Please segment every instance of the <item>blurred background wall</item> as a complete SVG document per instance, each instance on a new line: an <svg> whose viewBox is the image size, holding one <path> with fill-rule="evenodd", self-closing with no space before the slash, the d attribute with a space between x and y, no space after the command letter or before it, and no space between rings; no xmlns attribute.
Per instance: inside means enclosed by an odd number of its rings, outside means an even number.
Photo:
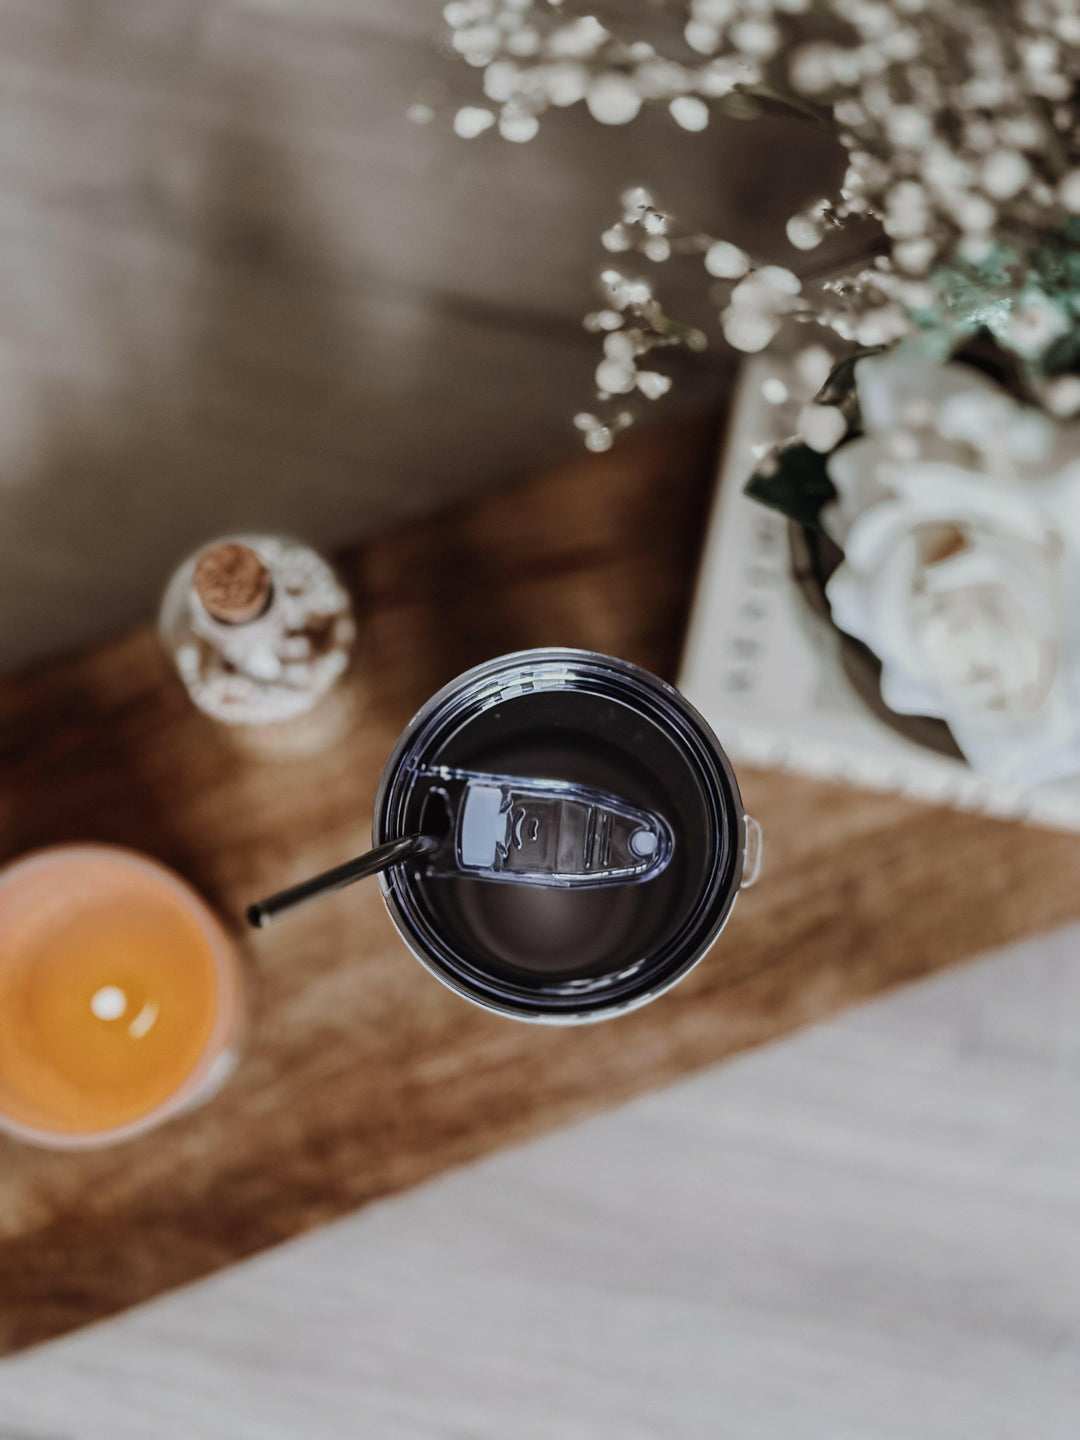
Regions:
<svg viewBox="0 0 1080 1440"><path fill-rule="evenodd" d="M331 549L575 450L571 414L591 404L595 348L579 321L594 304L600 233L615 217L620 189L643 180L686 222L786 258L782 220L836 171L833 151L798 124L717 120L703 135L682 133L661 107L625 129L599 128L581 107L551 114L536 140L518 147L489 134L471 142L408 123L404 110L426 80L445 80L465 101L479 94L480 77L441 49L441 11L435 0L0 0L0 669L107 634L153 612L166 573L192 545L231 527L287 528ZM704 405L721 390L729 363L716 351L681 388L678 406Z"/></svg>

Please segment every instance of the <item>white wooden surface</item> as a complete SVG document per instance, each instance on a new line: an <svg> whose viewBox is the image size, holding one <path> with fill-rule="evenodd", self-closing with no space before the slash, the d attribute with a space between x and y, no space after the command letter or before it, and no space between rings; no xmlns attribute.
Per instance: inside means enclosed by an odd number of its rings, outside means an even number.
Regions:
<svg viewBox="0 0 1080 1440"><path fill-rule="evenodd" d="M1 1440L610 1440L1074 1440L1080 1432L1080 929L985 959L591 1122L454 1175L100 1327L0 1365Z"/></svg>

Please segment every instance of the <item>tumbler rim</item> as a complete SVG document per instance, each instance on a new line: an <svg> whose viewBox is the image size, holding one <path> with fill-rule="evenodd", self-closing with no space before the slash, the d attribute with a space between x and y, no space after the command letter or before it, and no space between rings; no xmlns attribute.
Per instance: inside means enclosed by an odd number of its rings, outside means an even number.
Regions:
<svg viewBox="0 0 1080 1440"><path fill-rule="evenodd" d="M663 722L697 767L702 785L717 818L717 859L703 893L677 938L624 973L591 981L588 994L573 990L574 981L556 996L557 985L535 992L499 979L464 974L449 945L440 947L422 923L422 907L406 866L395 866L378 877L390 918L410 951L443 985L486 1009L532 1023L567 1024L594 1022L628 1012L658 997L684 977L708 952L729 917L741 880L746 839L744 811L732 765L705 719L673 686L633 663L584 649L544 647L507 653L476 666L452 680L427 701L405 727L384 767L376 798L372 833L375 846L397 837L411 775L455 718L516 697L528 689L554 689L562 682L640 705L658 725Z"/></svg>

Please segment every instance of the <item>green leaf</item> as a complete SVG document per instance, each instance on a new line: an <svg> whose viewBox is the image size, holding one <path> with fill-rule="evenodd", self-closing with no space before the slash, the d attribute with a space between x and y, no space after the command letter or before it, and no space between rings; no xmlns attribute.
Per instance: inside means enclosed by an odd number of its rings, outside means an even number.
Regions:
<svg viewBox="0 0 1080 1440"><path fill-rule="evenodd" d="M780 512L798 524L820 530L820 512L825 505L836 498L836 491L827 473L826 457L802 443L795 443L774 454L768 462L752 476L745 488L745 493L754 499Z"/></svg>
<svg viewBox="0 0 1080 1440"><path fill-rule="evenodd" d="M840 360L831 370L825 382L815 398L816 403L844 406L850 402L855 404L855 367L859 361L885 352L888 347L883 345L861 347Z"/></svg>
<svg viewBox="0 0 1080 1440"><path fill-rule="evenodd" d="M1075 328L1055 339L1042 355L1038 368L1048 377L1066 373L1076 373L1080 368L1080 328Z"/></svg>

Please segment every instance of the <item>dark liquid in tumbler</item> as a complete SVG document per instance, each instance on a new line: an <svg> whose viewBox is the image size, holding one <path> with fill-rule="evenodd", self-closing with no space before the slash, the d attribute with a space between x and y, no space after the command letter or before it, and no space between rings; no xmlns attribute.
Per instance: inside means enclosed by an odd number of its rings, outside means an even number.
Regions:
<svg viewBox="0 0 1080 1440"><path fill-rule="evenodd" d="M657 950L676 934L701 896L715 860L717 835L698 775L678 743L637 710L611 699L580 692L538 691L508 699L474 717L426 758L425 763L509 776L574 782L604 790L634 805L654 811L668 820L676 841L672 859L662 874L646 882L595 889L554 889L465 878L418 878L416 883L435 924L457 953L477 968L521 986L590 978L622 971ZM405 830L424 828L423 798L416 792L409 801Z"/></svg>

